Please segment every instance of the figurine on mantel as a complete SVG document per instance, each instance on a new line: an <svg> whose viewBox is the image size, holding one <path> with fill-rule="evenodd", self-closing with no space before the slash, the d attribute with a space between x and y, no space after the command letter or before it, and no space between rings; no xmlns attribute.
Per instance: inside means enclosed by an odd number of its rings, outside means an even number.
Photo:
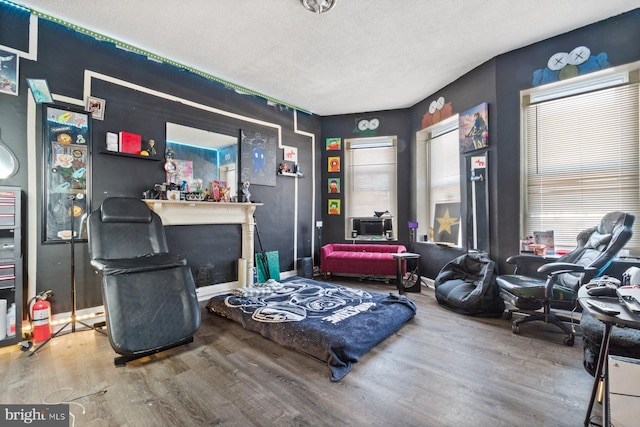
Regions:
<svg viewBox="0 0 640 427"><path fill-rule="evenodd" d="M244 196L244 202L249 203L251 203L251 195L249 191L250 182L248 181L244 181L243 184L242 192Z"/></svg>

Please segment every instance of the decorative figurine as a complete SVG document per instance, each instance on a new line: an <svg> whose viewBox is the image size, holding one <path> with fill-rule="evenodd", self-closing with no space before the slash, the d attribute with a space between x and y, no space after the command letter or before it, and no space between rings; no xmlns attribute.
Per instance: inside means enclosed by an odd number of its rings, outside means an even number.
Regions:
<svg viewBox="0 0 640 427"><path fill-rule="evenodd" d="M251 195L249 191L250 182L248 181L244 181L243 184L242 192L244 196L244 201L248 203L251 203L250 196L251 198Z"/></svg>

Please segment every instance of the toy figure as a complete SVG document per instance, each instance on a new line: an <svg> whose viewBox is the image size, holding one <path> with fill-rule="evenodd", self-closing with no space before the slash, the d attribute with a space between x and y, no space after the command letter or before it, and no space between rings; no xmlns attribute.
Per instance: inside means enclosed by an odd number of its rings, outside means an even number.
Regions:
<svg viewBox="0 0 640 427"><path fill-rule="evenodd" d="M250 182L248 181L244 181L243 184L242 192L244 196L244 201L248 203L252 202L251 201L250 199L251 195L249 191Z"/></svg>

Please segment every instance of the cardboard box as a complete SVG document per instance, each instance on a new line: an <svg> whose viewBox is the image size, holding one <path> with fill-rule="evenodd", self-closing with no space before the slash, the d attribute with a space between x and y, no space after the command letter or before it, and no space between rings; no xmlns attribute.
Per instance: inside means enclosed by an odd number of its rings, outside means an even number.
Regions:
<svg viewBox="0 0 640 427"><path fill-rule="evenodd" d="M632 426L638 425L640 401L640 360L626 357L610 355L608 362L608 369L610 384L610 393L611 423L617 427Z"/></svg>
<svg viewBox="0 0 640 427"><path fill-rule="evenodd" d="M140 154L141 148L141 135L129 132L121 131L119 134L119 151L123 153L134 154Z"/></svg>

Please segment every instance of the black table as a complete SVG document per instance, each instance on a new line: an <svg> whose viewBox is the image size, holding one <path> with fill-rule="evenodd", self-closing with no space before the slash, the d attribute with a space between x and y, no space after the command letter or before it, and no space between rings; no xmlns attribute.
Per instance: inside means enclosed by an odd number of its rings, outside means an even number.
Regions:
<svg viewBox="0 0 640 427"><path fill-rule="evenodd" d="M591 414L595 403L599 385L602 381L603 387L603 426L609 427L611 422L611 417L609 405L609 379L607 362L608 358L612 326L640 329L640 316L628 310L625 304L620 302L617 297L593 297L588 294L584 286L578 291L578 300L584 311L603 323L604 329L601 346L596 369L594 376L594 383L586 416L585 415L584 426L589 426ZM598 300L617 307L621 313L616 315L607 314L591 306L588 302L590 300Z"/></svg>
<svg viewBox="0 0 640 427"><path fill-rule="evenodd" d="M393 256L398 261L397 268L397 276L396 281L399 294L403 294L405 292L412 292L421 293L421 281L419 273L419 264L420 254L407 252L401 253L394 253ZM403 262L407 260L415 260L416 264L414 268L411 271L410 279L415 280L415 283L411 283L410 286L405 286L403 274ZM406 270L410 270L408 266Z"/></svg>

